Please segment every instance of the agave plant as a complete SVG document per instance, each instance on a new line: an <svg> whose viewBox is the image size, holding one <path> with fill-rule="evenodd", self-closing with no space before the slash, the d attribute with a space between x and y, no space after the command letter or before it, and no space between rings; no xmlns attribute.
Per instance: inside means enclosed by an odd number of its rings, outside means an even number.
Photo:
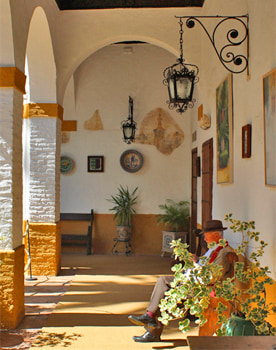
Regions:
<svg viewBox="0 0 276 350"><path fill-rule="evenodd" d="M183 201L175 202L175 201L171 199L167 199L165 204L163 204L159 205L159 208L163 210L165 214L157 216L157 222L160 223L164 223L164 224L169 226L172 231L176 232L183 231L187 230L187 227L190 214L189 203L188 201Z"/></svg>
<svg viewBox="0 0 276 350"><path fill-rule="evenodd" d="M128 187L129 186L124 187L120 184L117 194L113 195L112 195L110 199L106 199L115 205L111 208L109 210L114 213L114 220L117 220L119 226L131 226L131 216L136 213L135 209L133 208L134 206L137 202L137 197L136 193L138 189L138 187L137 187L131 192Z"/></svg>

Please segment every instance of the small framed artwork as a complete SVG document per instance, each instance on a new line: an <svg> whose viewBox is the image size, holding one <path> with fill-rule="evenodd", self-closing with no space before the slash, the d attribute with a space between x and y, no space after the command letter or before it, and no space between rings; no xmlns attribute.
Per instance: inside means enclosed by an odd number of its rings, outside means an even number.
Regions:
<svg viewBox="0 0 276 350"><path fill-rule="evenodd" d="M250 158L251 156L251 126L252 125L248 124L242 127L242 158Z"/></svg>
<svg viewBox="0 0 276 350"><path fill-rule="evenodd" d="M265 168L265 185L270 186L276 186L276 128L276 68L275 68L263 77L263 96L264 106L263 104L264 112L264 136Z"/></svg>
<svg viewBox="0 0 276 350"><path fill-rule="evenodd" d="M88 172L103 172L104 170L104 156L88 156Z"/></svg>

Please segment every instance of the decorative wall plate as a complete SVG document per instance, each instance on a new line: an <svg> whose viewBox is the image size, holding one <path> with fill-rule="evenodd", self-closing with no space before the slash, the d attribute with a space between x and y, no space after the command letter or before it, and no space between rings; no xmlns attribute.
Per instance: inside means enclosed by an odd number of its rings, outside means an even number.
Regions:
<svg viewBox="0 0 276 350"><path fill-rule="evenodd" d="M123 169L128 172L133 173L139 171L143 165L143 157L141 153L135 150L128 150L123 153L122 154L120 158L120 163Z"/></svg>
<svg viewBox="0 0 276 350"><path fill-rule="evenodd" d="M62 174L67 174L71 173L74 168L75 164L73 160L69 157L65 156L61 156L60 163L60 170Z"/></svg>

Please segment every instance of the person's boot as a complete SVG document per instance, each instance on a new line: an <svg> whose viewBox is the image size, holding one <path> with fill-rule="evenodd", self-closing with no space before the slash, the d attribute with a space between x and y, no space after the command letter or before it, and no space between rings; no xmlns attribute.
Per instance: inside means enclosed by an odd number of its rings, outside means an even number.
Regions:
<svg viewBox="0 0 276 350"><path fill-rule="evenodd" d="M156 336L151 333L149 332L151 331L147 331L141 336L133 336L133 340L136 342L144 342L142 343L149 342L159 342L161 341L160 337Z"/></svg>
<svg viewBox="0 0 276 350"><path fill-rule="evenodd" d="M155 328L157 327L157 323L155 319L151 318L148 314L149 313L144 313L143 315L139 316L129 315L128 317L129 321L136 325L143 326L143 325L147 325L148 328Z"/></svg>

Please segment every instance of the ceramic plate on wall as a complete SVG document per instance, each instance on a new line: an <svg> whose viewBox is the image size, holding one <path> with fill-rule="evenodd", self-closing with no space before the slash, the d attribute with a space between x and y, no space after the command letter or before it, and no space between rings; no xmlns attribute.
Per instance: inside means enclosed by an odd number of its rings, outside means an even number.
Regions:
<svg viewBox="0 0 276 350"><path fill-rule="evenodd" d="M120 163L123 169L128 172L133 173L139 171L143 165L143 157L141 153L135 150L127 150L121 155L120 159Z"/></svg>
<svg viewBox="0 0 276 350"><path fill-rule="evenodd" d="M61 156L60 163L60 170L62 174L68 174L72 172L75 166L73 159L72 159L69 157L65 156Z"/></svg>

